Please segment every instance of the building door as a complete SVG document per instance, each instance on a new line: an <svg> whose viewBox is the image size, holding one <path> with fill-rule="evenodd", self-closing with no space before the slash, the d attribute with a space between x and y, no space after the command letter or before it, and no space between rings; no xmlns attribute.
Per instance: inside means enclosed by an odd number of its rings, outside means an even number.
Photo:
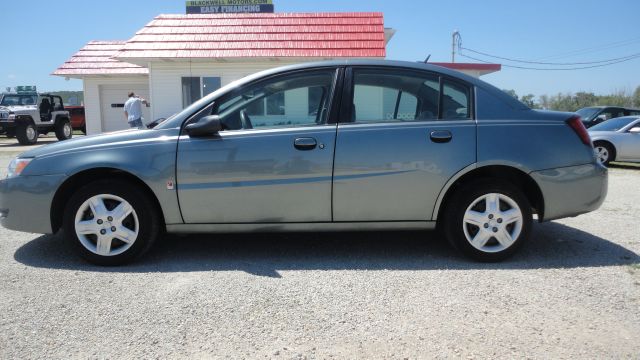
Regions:
<svg viewBox="0 0 640 360"><path fill-rule="evenodd" d="M102 128L103 132L107 132L121 130L129 128L127 121L124 115L124 104L128 99L127 94L131 91L144 98L150 101L149 94L148 85L144 84L132 84L128 85L100 85L100 95ZM154 120L150 118L150 107L143 104L143 122L146 124Z"/></svg>

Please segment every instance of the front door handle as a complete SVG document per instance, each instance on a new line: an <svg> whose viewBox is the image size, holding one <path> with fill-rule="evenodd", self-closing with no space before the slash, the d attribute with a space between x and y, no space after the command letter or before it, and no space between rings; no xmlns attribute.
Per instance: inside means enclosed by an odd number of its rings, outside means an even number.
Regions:
<svg viewBox="0 0 640 360"><path fill-rule="evenodd" d="M302 138L296 138L294 141L294 147L299 150L312 150L316 148L317 144L317 143L316 139L308 137L304 137Z"/></svg>
<svg viewBox="0 0 640 360"><path fill-rule="evenodd" d="M446 130L435 130L430 133L430 139L435 143L446 143L452 140L452 135L450 131Z"/></svg>

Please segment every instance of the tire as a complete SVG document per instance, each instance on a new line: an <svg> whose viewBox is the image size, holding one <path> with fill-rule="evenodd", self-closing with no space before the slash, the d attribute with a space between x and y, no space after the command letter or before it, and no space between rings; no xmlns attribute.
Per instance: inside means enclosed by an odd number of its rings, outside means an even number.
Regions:
<svg viewBox="0 0 640 360"><path fill-rule="evenodd" d="M91 182L72 195L65 208L63 227L65 240L78 252L81 257L93 264L105 266L112 266L125 264L134 260L144 254L153 244L162 233L163 223L161 216L152 200L141 187L123 180L102 180Z"/></svg>
<svg viewBox="0 0 640 360"><path fill-rule="evenodd" d="M15 130L11 129L13 130L7 130L6 135L7 138L14 138L15 136Z"/></svg>
<svg viewBox="0 0 640 360"><path fill-rule="evenodd" d="M21 123L17 125L16 131L16 135L18 142L22 145L33 145L37 143L39 133L37 128L33 122L26 123Z"/></svg>
<svg viewBox="0 0 640 360"><path fill-rule="evenodd" d="M594 142L594 150L599 161L603 166L608 166L610 162L615 160L616 153L615 149L611 144L604 142Z"/></svg>
<svg viewBox="0 0 640 360"><path fill-rule="evenodd" d="M446 205L443 222L443 230L448 241L457 249L470 258L484 262L494 262L503 260L511 256L526 241L529 236L532 224L532 211L528 200L520 190L509 182L497 179L480 179L463 186L455 192ZM493 204L495 210L491 210L491 204Z"/></svg>
<svg viewBox="0 0 640 360"><path fill-rule="evenodd" d="M70 122L68 119L62 119L57 122L55 126L55 132L56 136L59 141L67 140L71 138L72 138L73 132Z"/></svg>

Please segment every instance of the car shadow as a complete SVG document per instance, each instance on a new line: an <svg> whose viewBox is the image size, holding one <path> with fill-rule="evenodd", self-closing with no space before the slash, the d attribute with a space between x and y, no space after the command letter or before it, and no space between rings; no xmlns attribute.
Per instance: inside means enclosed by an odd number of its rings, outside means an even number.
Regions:
<svg viewBox="0 0 640 360"><path fill-rule="evenodd" d="M64 242L61 235L47 235L38 237L18 249L14 256L15 260L27 266L82 271L140 273L155 272L242 271L259 276L280 277L279 271L294 270L407 270L528 269L594 267L631 264L640 262L638 254L607 240L568 226L553 222L534 225L531 240L521 248L515 256L506 261L498 263L481 263L462 258L435 232L352 232L330 233L279 233L227 234L178 236L172 235L160 240L148 254L132 264L118 267L100 267L89 264L80 259Z"/></svg>
<svg viewBox="0 0 640 360"><path fill-rule="evenodd" d="M608 167L611 168L617 169L636 170L640 170L640 163L617 163L611 162Z"/></svg>

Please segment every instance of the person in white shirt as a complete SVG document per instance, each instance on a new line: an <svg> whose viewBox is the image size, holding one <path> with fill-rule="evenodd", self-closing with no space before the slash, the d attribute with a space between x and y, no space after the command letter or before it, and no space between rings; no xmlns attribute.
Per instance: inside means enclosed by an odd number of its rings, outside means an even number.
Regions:
<svg viewBox="0 0 640 360"><path fill-rule="evenodd" d="M137 96L133 91L128 94L129 99L125 102L124 107L124 113L130 127L135 128L143 129L144 127L142 115L142 103L149 105L149 102L143 98Z"/></svg>

